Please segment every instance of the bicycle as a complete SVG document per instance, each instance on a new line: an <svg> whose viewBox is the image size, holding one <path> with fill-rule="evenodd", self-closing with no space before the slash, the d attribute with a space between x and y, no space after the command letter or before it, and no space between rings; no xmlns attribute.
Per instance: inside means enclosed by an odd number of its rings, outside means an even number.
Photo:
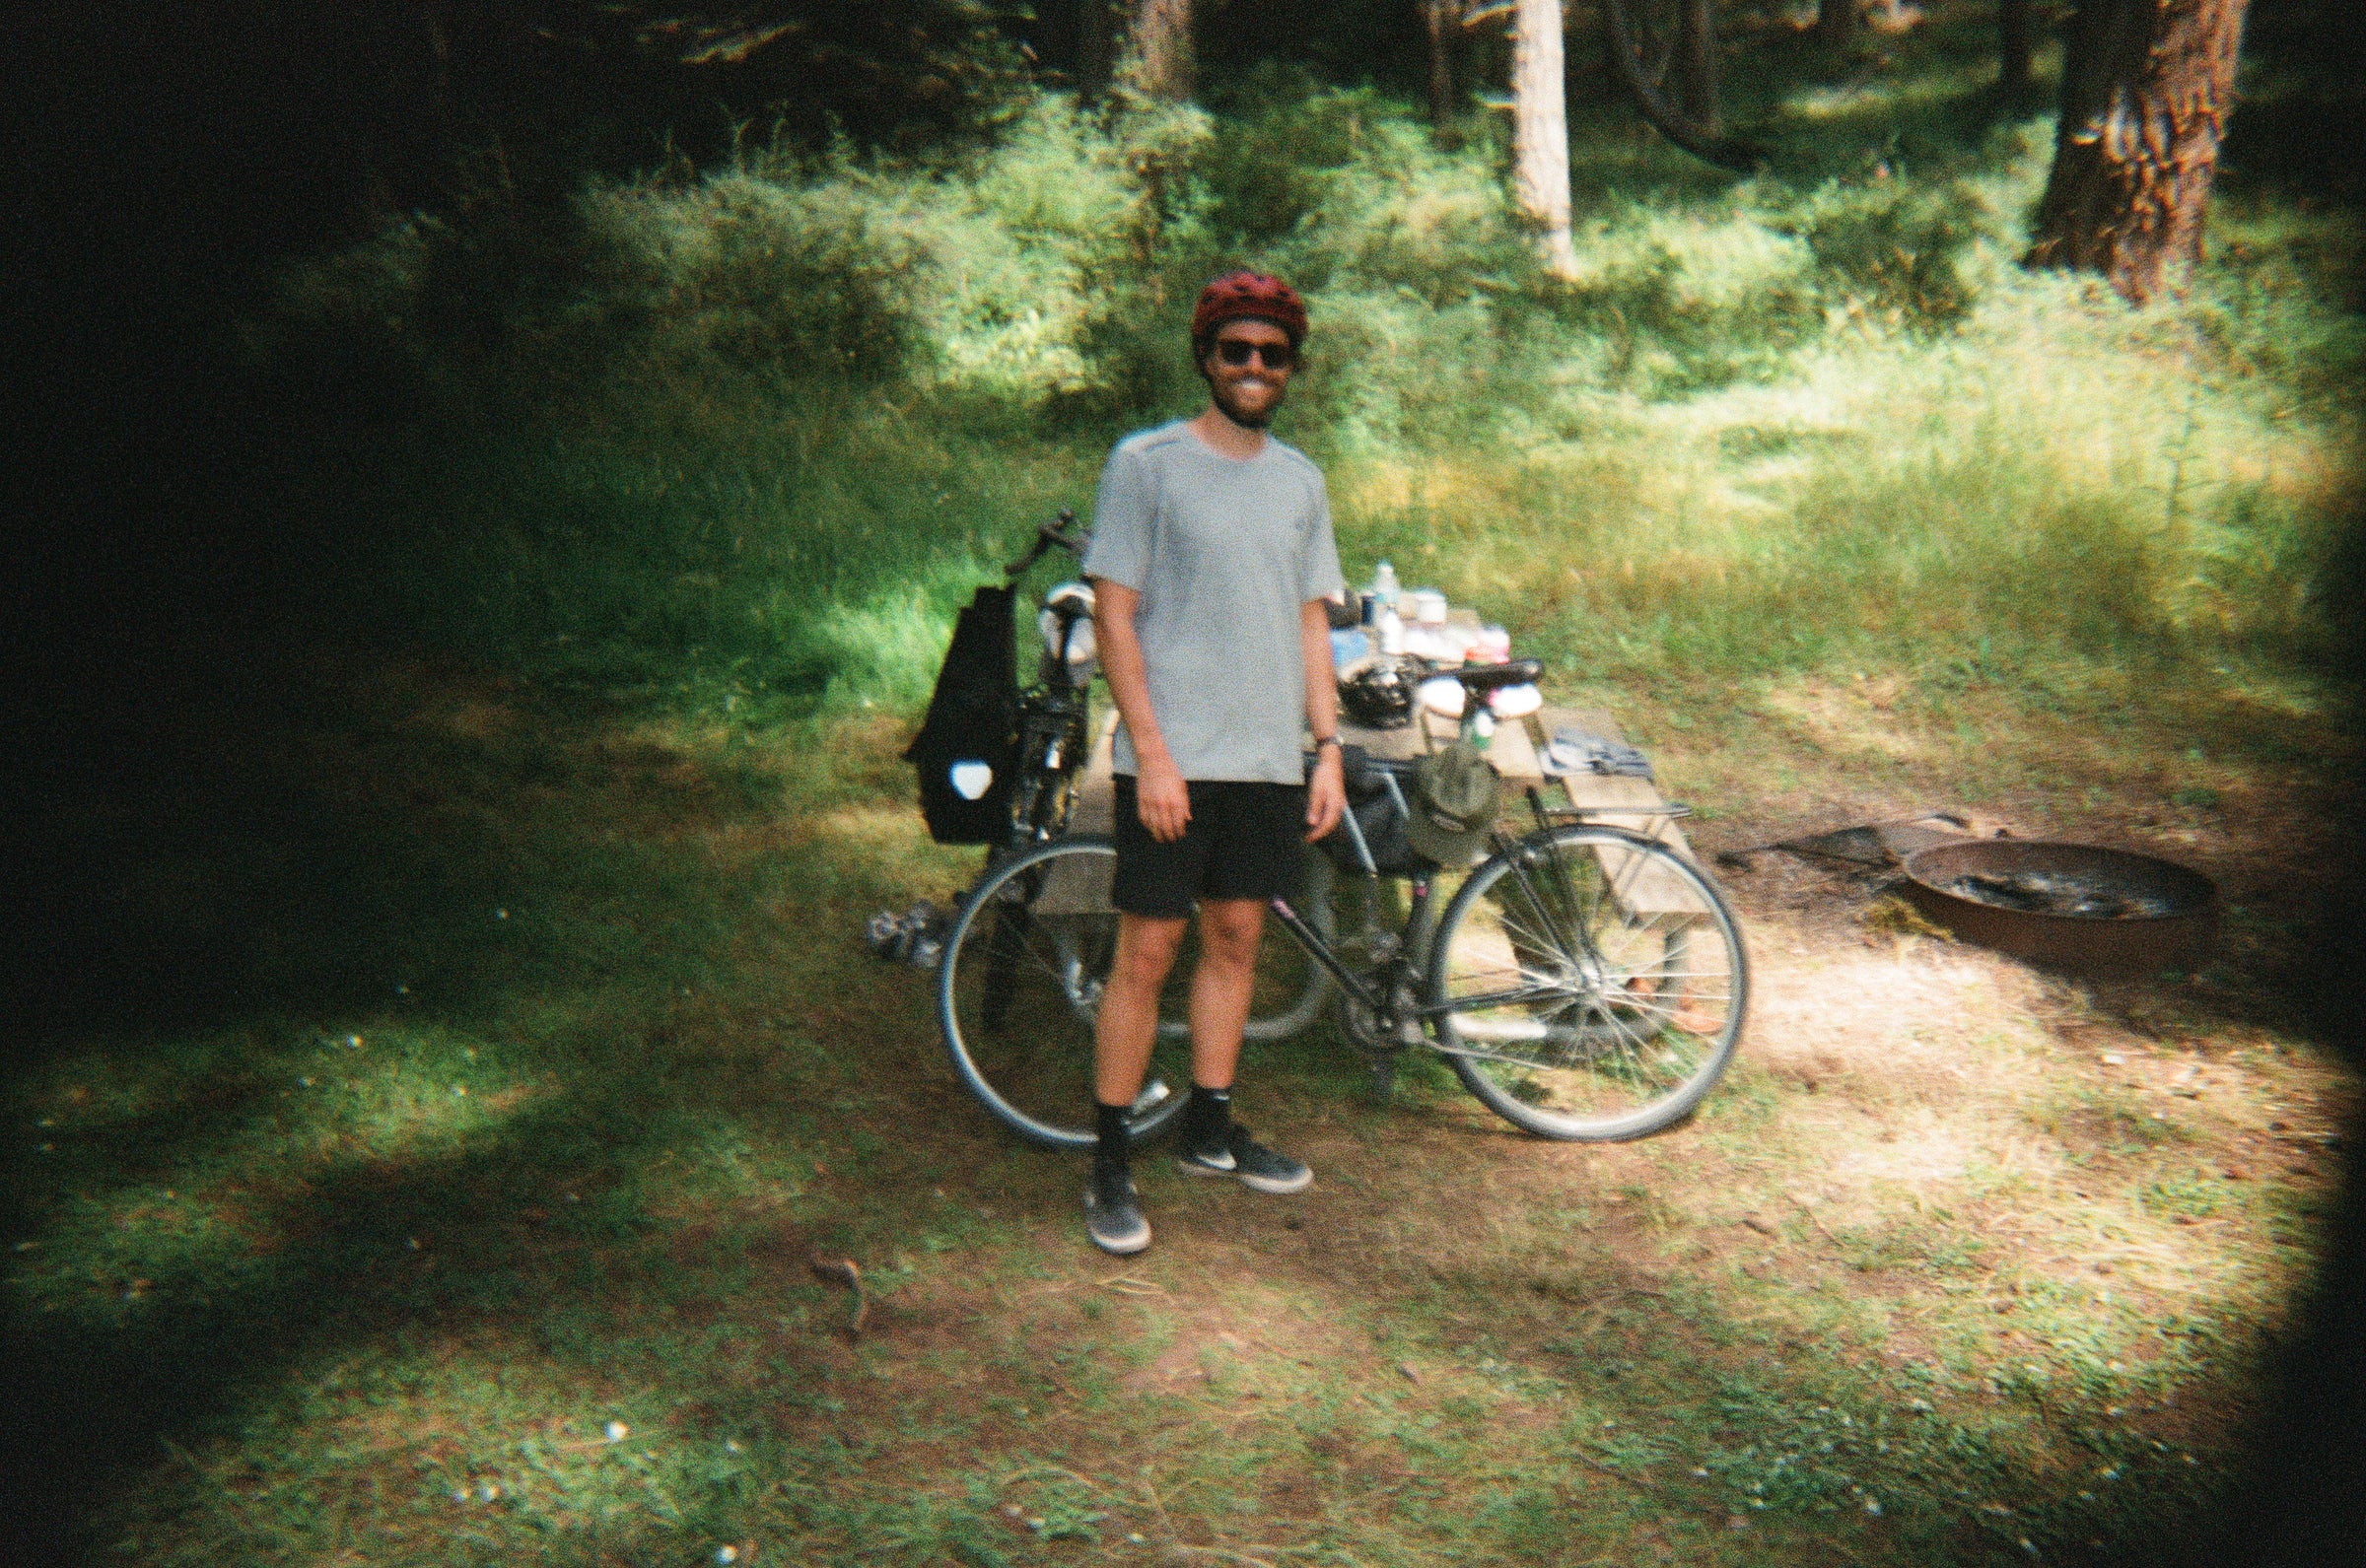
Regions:
<svg viewBox="0 0 2366 1568"><path fill-rule="evenodd" d="M1351 809L1342 825L1365 887L1362 926L1352 940L1336 941L1329 857L1311 854L1307 897L1270 905L1305 967L1263 961L1250 1026L1258 1039L1299 1032L1336 988L1341 1033L1367 1057L1382 1087L1405 1051L1437 1053L1482 1104L1527 1131L1561 1139L1623 1140L1659 1130L1688 1116L1719 1078L1737 1044L1747 1000L1748 966L1736 920L1707 875L1655 837L1547 806L1536 787L1525 791L1536 827L1523 835L1492 831L1488 852L1439 907L1442 867L1381 865L1362 833L1356 806L1383 795L1401 820L1415 764L1377 762L1348 747ZM939 1024L958 1076L1000 1122L1033 1142L1054 1147L1088 1147L1093 1020L1115 945L1117 918L1107 899L1116 851L1105 837L1069 834L994 858L955 916L938 975ZM1188 1083L1188 1025L1171 984L1146 1084L1130 1112L1136 1138L1156 1136L1184 1103L1168 1083ZM1542 667L1521 661L1450 671L1465 687L1465 739L1485 724L1487 691L1536 679ZM1381 882L1400 876L1410 884L1404 922L1392 931L1379 920Z"/></svg>
<svg viewBox="0 0 2366 1568"><path fill-rule="evenodd" d="M1089 595L1062 595L1056 588L1043 601L1042 645L1035 681L1015 695L1016 770L1005 839L988 848L987 874L1034 848L1069 834L1079 780L1093 743L1089 693L1094 665L1074 653L1078 626L1089 623ZM1330 989L1325 975L1311 960L1293 964L1287 960L1263 966L1243 1037L1260 1042L1287 1038L1305 1029L1319 1013ZM1074 511L1063 508L1051 521L1040 523L1027 554L1004 567L1006 585L1014 586L1048 554L1059 549L1080 561L1090 542L1089 532L1079 528ZM1329 897L1333 879L1327 865L1310 865L1307 903L1319 928L1329 929ZM1188 1039L1188 1023L1176 1016L1161 1020L1160 1039L1170 1045ZM1176 969L1188 975L1196 959L1196 933L1189 937Z"/></svg>

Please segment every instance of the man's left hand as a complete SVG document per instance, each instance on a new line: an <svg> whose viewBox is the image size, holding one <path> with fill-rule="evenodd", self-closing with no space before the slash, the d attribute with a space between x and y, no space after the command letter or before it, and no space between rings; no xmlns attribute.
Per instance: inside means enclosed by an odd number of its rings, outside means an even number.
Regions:
<svg viewBox="0 0 2366 1568"><path fill-rule="evenodd" d="M1321 750L1308 783L1307 799L1307 842L1312 843L1326 837L1338 824L1346 805L1343 768L1339 747L1326 745Z"/></svg>

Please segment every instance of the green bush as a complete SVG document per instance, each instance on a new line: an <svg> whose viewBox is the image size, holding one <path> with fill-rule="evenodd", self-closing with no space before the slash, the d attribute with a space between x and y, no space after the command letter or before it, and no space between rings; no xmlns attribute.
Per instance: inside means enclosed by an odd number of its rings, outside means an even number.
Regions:
<svg viewBox="0 0 2366 1568"><path fill-rule="evenodd" d="M1229 114L1127 102L1088 114L1055 94L1030 100L993 144L923 159L745 152L724 169L590 186L563 212L529 216L493 203L393 225L374 242L303 270L253 337L258 363L376 375L418 423L419 469L393 464L381 497L389 616L505 659L748 706L918 702L957 600L1038 514L1090 500L1091 475L1116 433L1191 410L1203 397L1183 338L1191 297L1211 272L1241 264L1282 272L1309 294L1315 335L1279 433L1325 460L1352 574L1384 552L1495 615L1568 669L1611 675L1960 659L1982 646L1981 668L2210 648L2302 651L2322 646L2336 604L2327 572L2357 490L2341 382L2366 361L2366 331L2331 277L2355 243L2331 216L2230 201L2215 249L2179 298L2137 313L2086 280L2014 264L2051 140L2044 119L1972 126L1914 176L1822 119L1831 165L1716 182L1633 143L1580 145L1593 179L1575 219L1578 277L1547 276L1508 207L1501 137L1467 133L1449 150L1398 102L1265 72L1231 95Z"/></svg>

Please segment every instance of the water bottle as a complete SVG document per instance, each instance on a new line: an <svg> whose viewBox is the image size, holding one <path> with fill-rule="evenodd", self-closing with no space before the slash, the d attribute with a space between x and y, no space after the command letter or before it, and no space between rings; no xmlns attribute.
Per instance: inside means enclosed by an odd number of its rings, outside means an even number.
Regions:
<svg viewBox="0 0 2366 1568"><path fill-rule="evenodd" d="M1393 565L1384 558L1377 566L1372 581L1371 591L1380 604L1391 609L1396 609L1399 593L1399 581Z"/></svg>

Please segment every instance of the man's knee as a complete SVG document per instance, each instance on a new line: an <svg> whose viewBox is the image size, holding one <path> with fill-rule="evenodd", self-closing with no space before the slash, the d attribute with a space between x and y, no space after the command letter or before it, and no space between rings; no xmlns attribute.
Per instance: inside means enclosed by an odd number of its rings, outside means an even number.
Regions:
<svg viewBox="0 0 2366 1568"><path fill-rule="evenodd" d="M1264 906L1259 900L1225 900L1204 902L1201 911L1201 932L1205 960L1233 967L1251 967L1255 962L1262 932Z"/></svg>
<svg viewBox="0 0 2366 1568"><path fill-rule="evenodd" d="M1122 915L1112 977L1120 985L1153 990L1162 985L1179 952L1188 921Z"/></svg>

